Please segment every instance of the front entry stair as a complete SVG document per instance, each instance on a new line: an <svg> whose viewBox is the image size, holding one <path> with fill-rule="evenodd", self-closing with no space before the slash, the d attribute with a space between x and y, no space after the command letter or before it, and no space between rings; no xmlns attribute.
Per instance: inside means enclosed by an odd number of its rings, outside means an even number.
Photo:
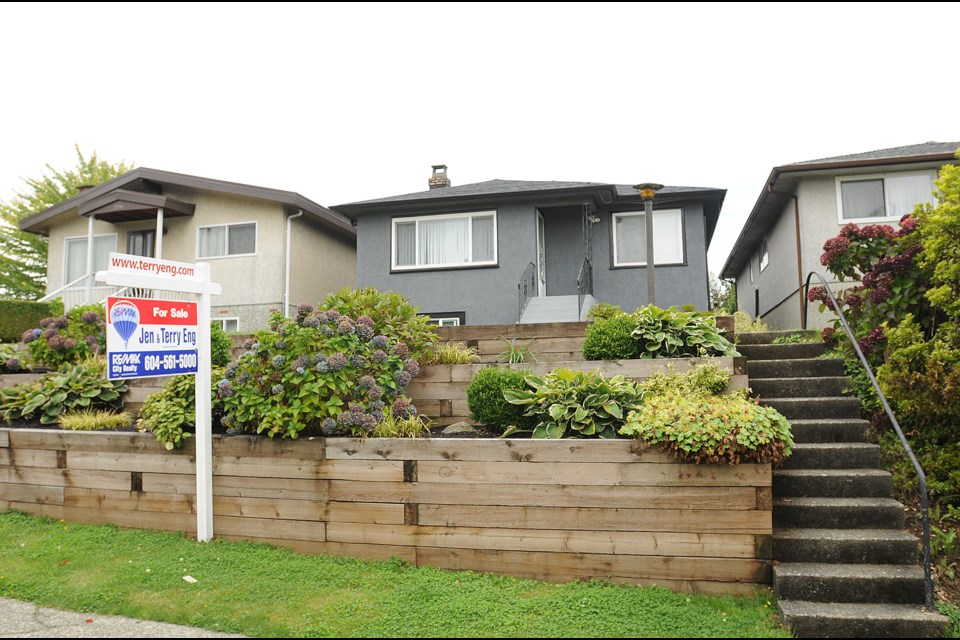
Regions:
<svg viewBox="0 0 960 640"><path fill-rule="evenodd" d="M596 299L589 294L584 297L582 309L577 310L579 295L567 295L531 297L520 319L521 324L563 322L578 322L585 321L589 309L596 304Z"/></svg>

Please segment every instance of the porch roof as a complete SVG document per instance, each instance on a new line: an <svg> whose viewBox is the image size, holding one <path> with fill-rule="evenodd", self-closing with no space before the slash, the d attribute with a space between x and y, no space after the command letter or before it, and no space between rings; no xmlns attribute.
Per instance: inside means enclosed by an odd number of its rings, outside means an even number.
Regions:
<svg viewBox="0 0 960 640"><path fill-rule="evenodd" d="M90 216L112 223L126 222L137 220L152 219L156 217L158 209L164 209L164 216L168 218L172 217L193 216L196 205L191 203L186 203L163 195L131 191L119 189L109 193L102 197L82 204L78 206L79 215Z"/></svg>

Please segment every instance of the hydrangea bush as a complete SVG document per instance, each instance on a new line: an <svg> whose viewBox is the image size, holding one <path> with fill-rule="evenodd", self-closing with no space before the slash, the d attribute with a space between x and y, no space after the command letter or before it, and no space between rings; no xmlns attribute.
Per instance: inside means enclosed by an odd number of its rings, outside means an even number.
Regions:
<svg viewBox="0 0 960 640"><path fill-rule="evenodd" d="M56 368L64 364L81 361L89 356L101 354L105 349L106 341L105 324L105 312L102 305L93 304L74 307L68 314L45 318L40 321L40 327L26 330L21 337L33 361L38 365Z"/></svg>

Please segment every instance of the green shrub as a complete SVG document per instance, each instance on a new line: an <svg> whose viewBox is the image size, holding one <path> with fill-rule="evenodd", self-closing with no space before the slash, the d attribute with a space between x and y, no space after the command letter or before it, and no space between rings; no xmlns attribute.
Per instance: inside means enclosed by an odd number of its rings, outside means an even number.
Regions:
<svg viewBox="0 0 960 640"><path fill-rule="evenodd" d="M96 430L113 430L124 429L131 426L133 422L132 416L127 413L116 413L111 411L97 410L83 410L59 415L57 422L62 429L87 431Z"/></svg>
<svg viewBox="0 0 960 640"><path fill-rule="evenodd" d="M68 314L41 319L39 327L26 330L20 338L25 343L32 359L38 365L56 368L64 364L78 362L92 355L104 353L106 343L105 322L105 311L101 304L93 304L74 307Z"/></svg>
<svg viewBox="0 0 960 640"><path fill-rule="evenodd" d="M611 360L634 359L639 357L639 345L632 333L636 326L636 319L631 315L622 313L609 318L598 318L586 327L583 350L583 359L588 360Z"/></svg>
<svg viewBox="0 0 960 640"><path fill-rule="evenodd" d="M152 433L161 444L168 450L182 447L185 440L193 436L188 431L196 431L196 379L194 375L176 375L167 380L160 391L149 395L142 406L136 425L138 430ZM211 406L214 421L220 421L223 413L223 402L218 396L217 382L222 378L223 370L215 367L211 372Z"/></svg>
<svg viewBox="0 0 960 640"><path fill-rule="evenodd" d="M215 367L225 367L232 361L232 340L224 331L219 322L211 322L211 364Z"/></svg>
<svg viewBox="0 0 960 640"><path fill-rule="evenodd" d="M735 333L768 332L770 328L758 317L754 322L746 312L739 310L733 313Z"/></svg>
<svg viewBox="0 0 960 640"><path fill-rule="evenodd" d="M628 412L638 410L643 402L643 393L637 384L619 375L605 380L599 371L580 372L560 368L543 377L530 376L525 379L529 389L508 389L504 391L505 398L512 403L525 408L525 415L536 419L537 423L532 432L532 438L565 438L584 437L617 438L617 430L623 423L624 417ZM526 430L518 427L507 430L504 435L510 435Z"/></svg>
<svg viewBox="0 0 960 640"><path fill-rule="evenodd" d="M56 302L43 302L20 300L0 300L0 342L19 342L24 332L38 326L42 318L62 314L62 303Z"/></svg>
<svg viewBox="0 0 960 640"><path fill-rule="evenodd" d="M106 380L106 363L97 358L89 358L81 362L63 367L58 371L49 373L39 380L7 388L0 388L0 415L6 422L39 420L40 424L55 424L61 414L86 409L118 410L122 408L121 394L128 389L123 381Z"/></svg>
<svg viewBox="0 0 960 640"><path fill-rule="evenodd" d="M715 365L706 364L696 366L690 372L668 374L660 372L656 372L645 380L642 385L643 389L650 395L664 395L670 393L678 393L682 395L699 394L706 394L717 395L722 393L729 383L731 376L730 372Z"/></svg>
<svg viewBox="0 0 960 640"><path fill-rule="evenodd" d="M761 406L741 392L718 396L707 394L688 394L673 392L656 396L648 396L640 409L629 414L625 425L619 430L620 434L638 438L665 451L671 452L681 461L700 463L713 463L770 462L778 466L790 455L793 444L789 422L773 408Z"/></svg>
<svg viewBox="0 0 960 640"><path fill-rule="evenodd" d="M466 387L467 400L472 419L494 430L502 433L513 425L531 429L536 422L525 415L523 408L510 403L503 395L507 389L518 390L525 388L525 372L517 370L494 367L487 367L477 372L470 384Z"/></svg>
<svg viewBox="0 0 960 640"><path fill-rule="evenodd" d="M468 364L478 362L481 360L476 347L471 346L469 347L463 343L454 341L452 342L444 342L433 345L430 356L420 364L432 365L443 364Z"/></svg>
<svg viewBox="0 0 960 640"><path fill-rule="evenodd" d="M370 317L380 334L387 335L404 344L408 347L411 357L419 361L428 359L430 355L430 347L439 339L428 316L417 315L418 308L413 306L400 294L393 291L382 292L372 287L360 289L345 288L336 293L328 295L320 309L325 312L335 308L339 313L354 319L364 316Z"/></svg>
<svg viewBox="0 0 960 640"><path fill-rule="evenodd" d="M411 416L403 418L397 418L391 415L387 415L374 429L372 435L373 437L392 438L412 438L421 437L429 432L429 419L419 416Z"/></svg>
<svg viewBox="0 0 960 640"><path fill-rule="evenodd" d="M529 339L525 344L517 344L517 338L509 338L501 337L500 339L505 343L507 347L505 351L501 352L498 357L500 361L511 364L524 363L530 360L535 362L539 362L531 348L534 338Z"/></svg>
<svg viewBox="0 0 960 640"><path fill-rule="evenodd" d="M343 434L358 436L369 435L388 413L399 419L416 415L416 409L403 393L420 368L409 347L397 336L409 336L428 352L433 335L427 328L424 317L416 316L414 309L395 294L389 292L378 299L374 289L338 293L328 298L327 305L343 303L343 308L314 309L308 305L299 306L296 319L288 319L275 313L270 330L258 332L249 343L249 351L225 369L225 378L218 383L218 393L224 400L224 426L233 430L296 438L304 430L329 436ZM345 312L349 309L371 309L377 316L364 315L354 318Z"/></svg>
<svg viewBox="0 0 960 640"><path fill-rule="evenodd" d="M631 335L640 343L639 352L641 358L667 358L721 356L740 356L735 347L721 335L715 324L715 317L708 312L686 311L678 311L676 307L661 309L652 305L638 309L635 314L636 326Z"/></svg>
<svg viewBox="0 0 960 640"><path fill-rule="evenodd" d="M587 316L588 321L604 320L625 314L621 308L612 304L604 302L598 302L588 311Z"/></svg>

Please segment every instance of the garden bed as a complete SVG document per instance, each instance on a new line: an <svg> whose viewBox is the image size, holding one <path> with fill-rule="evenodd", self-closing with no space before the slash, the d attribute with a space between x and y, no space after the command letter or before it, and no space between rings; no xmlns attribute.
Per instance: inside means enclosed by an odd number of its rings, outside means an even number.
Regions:
<svg viewBox="0 0 960 640"><path fill-rule="evenodd" d="M771 495L772 470L769 464L713 465L682 464L633 440L401 439L306 438L298 440L214 436L214 532L220 536L280 544L302 552L377 558L399 557L413 564L498 573L559 581L605 577L621 583L657 584L681 591L733 593L770 583ZM194 441L177 451L167 451L149 434L62 431L0 428L0 509L15 509L75 521L112 523L123 526L191 532L196 531Z"/></svg>

